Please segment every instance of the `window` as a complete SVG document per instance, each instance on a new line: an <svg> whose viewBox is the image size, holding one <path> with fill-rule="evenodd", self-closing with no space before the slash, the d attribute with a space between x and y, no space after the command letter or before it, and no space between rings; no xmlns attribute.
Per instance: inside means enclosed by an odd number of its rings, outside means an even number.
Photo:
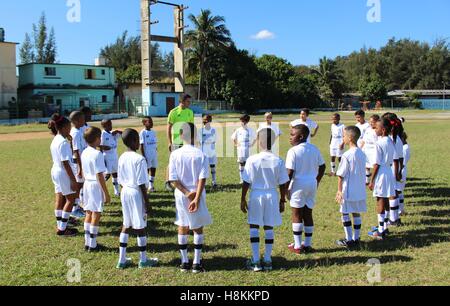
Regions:
<svg viewBox="0 0 450 306"><path fill-rule="evenodd" d="M56 68L54 67L45 67L45 76L56 76Z"/></svg>
<svg viewBox="0 0 450 306"><path fill-rule="evenodd" d="M108 101L107 102L108 98L107 95L103 95L102 98L102 103L107 103Z"/></svg>
<svg viewBox="0 0 450 306"><path fill-rule="evenodd" d="M85 79L92 80L94 80L96 77L95 70L91 69L86 69L85 72Z"/></svg>
<svg viewBox="0 0 450 306"><path fill-rule="evenodd" d="M101 72L102 75L105 75L106 73L105 69L102 69Z"/></svg>

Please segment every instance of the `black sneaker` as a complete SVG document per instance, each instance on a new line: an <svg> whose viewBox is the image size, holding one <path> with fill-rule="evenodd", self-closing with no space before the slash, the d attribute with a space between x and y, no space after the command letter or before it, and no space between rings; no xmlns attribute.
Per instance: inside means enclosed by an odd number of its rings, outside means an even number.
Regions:
<svg viewBox="0 0 450 306"><path fill-rule="evenodd" d="M62 237L73 237L77 235L78 234L78 230L77 229L67 228L63 231L57 231L57 236Z"/></svg>
<svg viewBox="0 0 450 306"><path fill-rule="evenodd" d="M189 272L191 268L189 263L185 263L181 264L179 268L181 272L185 273Z"/></svg>
<svg viewBox="0 0 450 306"><path fill-rule="evenodd" d="M192 268L192 273L197 274L201 273L205 273L207 271L204 268L202 263L200 264L194 264Z"/></svg>
<svg viewBox="0 0 450 306"><path fill-rule="evenodd" d="M89 246L85 246L85 248L84 248L86 252L88 252L90 248Z"/></svg>
<svg viewBox="0 0 450 306"><path fill-rule="evenodd" d="M340 240L336 241L336 244L341 247L349 248L353 246L354 242L353 241L349 241L345 239Z"/></svg>
<svg viewBox="0 0 450 306"><path fill-rule="evenodd" d="M301 249L300 250L302 254L310 254L315 252L315 250L310 246L307 247L307 246L302 245Z"/></svg>
<svg viewBox="0 0 450 306"><path fill-rule="evenodd" d="M95 248L89 248L88 252L91 253L96 253L101 252L106 250L106 249L103 245L97 244L97 247Z"/></svg>

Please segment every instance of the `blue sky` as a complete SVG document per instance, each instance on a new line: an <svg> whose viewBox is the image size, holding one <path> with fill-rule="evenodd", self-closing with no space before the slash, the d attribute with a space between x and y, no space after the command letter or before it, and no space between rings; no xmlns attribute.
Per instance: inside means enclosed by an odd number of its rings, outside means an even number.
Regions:
<svg viewBox="0 0 450 306"><path fill-rule="evenodd" d="M215 14L224 16L228 27L239 48L247 49L258 55L273 54L286 58L293 64L316 64L321 56L333 57L347 54L364 46L377 48L385 44L390 37L415 39L430 42L440 38L450 38L450 0L379 0L381 4L381 23L368 23L367 14L370 9L367 5L367 0L281 0L277 1L261 0L177 0L189 7L188 13L197 14L203 9L208 8ZM48 24L55 27L58 46L58 61L64 63L77 63L90 64L98 54L101 47L114 41L118 35L127 29L131 35L139 35L139 5L140 0L81 0L81 23L68 23L66 16L68 9L66 5L67 0L16 0L1 2L0 13L0 27L5 28L7 41L22 42L26 32L30 32L32 23L37 21L42 11L47 12ZM172 12L169 8L159 5L154 8L153 17L161 22L153 28L155 34L169 35L173 33L172 24ZM269 39L256 40L254 36L265 30L263 37L274 35ZM170 50L171 46L164 44L164 49Z"/></svg>

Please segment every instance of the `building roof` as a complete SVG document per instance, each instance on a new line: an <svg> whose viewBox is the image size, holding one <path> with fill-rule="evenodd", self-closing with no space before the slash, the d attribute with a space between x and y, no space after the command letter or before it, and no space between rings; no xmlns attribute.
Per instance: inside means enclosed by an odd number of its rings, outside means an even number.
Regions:
<svg viewBox="0 0 450 306"><path fill-rule="evenodd" d="M398 90L392 91L388 93L388 96L404 96L408 94L408 93L419 94L423 96L438 96L449 95L450 97L450 89L448 90L438 89L435 89L431 90Z"/></svg>
<svg viewBox="0 0 450 306"><path fill-rule="evenodd" d="M78 66L87 67L106 68L111 68L113 69L115 67L109 66L97 66L94 64L90 65L86 64L76 64L58 63L49 64L41 63L29 63L25 64L21 64L17 66L20 67L31 65L35 65L56 66Z"/></svg>
<svg viewBox="0 0 450 306"><path fill-rule="evenodd" d="M0 44L8 44L19 45L19 43L13 42L9 42L3 41L5 42L0 42Z"/></svg>

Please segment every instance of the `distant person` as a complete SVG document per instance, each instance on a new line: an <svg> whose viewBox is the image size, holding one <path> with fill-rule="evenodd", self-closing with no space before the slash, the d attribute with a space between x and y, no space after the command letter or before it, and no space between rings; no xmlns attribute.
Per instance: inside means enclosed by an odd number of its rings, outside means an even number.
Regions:
<svg viewBox="0 0 450 306"><path fill-rule="evenodd" d="M300 124L291 129L290 142L293 147L288 151L286 163L290 180L288 194L292 211L292 218L294 238L294 243L289 245L289 250L296 254L309 253L313 252L312 243L314 229L313 210L316 204L316 197L319 185L322 179L326 169L326 165L318 148L312 144L307 142L309 135L309 130L306 125ZM305 240L302 244L302 238L303 232L305 235Z"/></svg>
<svg viewBox="0 0 450 306"><path fill-rule="evenodd" d="M340 122L341 118L340 114L335 113L332 117L330 144L331 167L331 171L330 175L335 177L336 173L336 161L341 162L341 158L343 154L344 146L344 135L345 125Z"/></svg>
<svg viewBox="0 0 450 306"><path fill-rule="evenodd" d="M218 162L216 149L217 133L216 129L211 125L213 119L211 115L203 115L203 127L199 130L198 135L198 140L201 149L208 159L211 172L212 182L212 187L217 189L217 166L216 168Z"/></svg>
<svg viewBox="0 0 450 306"><path fill-rule="evenodd" d="M265 121L259 125L259 129L268 128L272 129L274 132L277 138L281 136L282 134L282 133L279 128L279 125L274 123L273 122L273 114L270 112L268 112L264 115Z"/></svg>
<svg viewBox="0 0 450 306"><path fill-rule="evenodd" d="M360 130L361 134L360 138L358 142L358 145L361 149L364 136L367 130L371 128L370 124L365 119L365 113L363 110L359 110L355 112L356 125Z"/></svg>
<svg viewBox="0 0 450 306"><path fill-rule="evenodd" d="M290 127L293 128L299 125L303 125L307 126L310 132L310 135L307 140L308 143L311 143L311 139L317 135L319 128L318 124L314 121L309 118L310 114L310 110L306 108L302 110L300 114L300 119L295 120L290 123Z"/></svg>
<svg viewBox="0 0 450 306"><path fill-rule="evenodd" d="M55 213L57 228L56 234L59 236L71 237L77 235L78 231L75 229L68 228L68 224L72 209L76 199L78 190L78 185L72 167L72 152L70 144L67 139L70 135L71 125L68 119L58 114L54 114L48 124L48 127L54 136L50 148L53 164L51 171L51 176L55 189L56 198L55 199Z"/></svg>
<svg viewBox="0 0 450 306"><path fill-rule="evenodd" d="M257 154L250 157L247 161L243 175L244 184L243 182L241 201L241 210L248 215L248 223L250 227L250 236L252 253L252 257L247 263L247 268L255 272L266 271L272 271L272 253L274 242L274 227L281 226L282 222L281 213L285 212L286 194L286 184L289 180L284 161L271 151L272 147L275 143L276 139L276 134L271 128L263 128L258 131L258 144L261 151ZM260 260L260 228L263 228L265 233L265 250L262 264ZM251 189L249 202L247 203L246 197L249 189ZM280 195L276 192L279 187Z"/></svg>
<svg viewBox="0 0 450 306"><path fill-rule="evenodd" d="M248 126L251 118L249 115L245 114L240 117L241 126L232 134L231 139L237 149L237 154L239 166L240 179L240 183L243 184L243 174L247 160L250 156L250 150L254 145L256 141L256 134L254 130Z"/></svg>
<svg viewBox="0 0 450 306"><path fill-rule="evenodd" d="M85 232L85 249L90 252L95 252L99 251L103 248L97 244L97 238L99 231L99 226L102 213L105 205L111 202L109 192L106 185L105 174L107 171L103 154L97 149L100 145L102 131L96 127L89 127L84 133L84 137L89 146L83 152L81 156L83 171L83 176L85 181L83 187L83 202L86 215L84 226Z"/></svg>
<svg viewBox="0 0 450 306"><path fill-rule="evenodd" d="M194 123L185 123L179 134L183 142L183 146L171 154L169 165L169 181L175 186L176 216L176 221L175 223L178 227L178 240L181 256L181 263L180 270L187 273L191 268L188 257L188 240L190 231L194 231L194 248L195 250L192 268L192 273L201 273L205 272L202 260L202 252L204 244L204 227L213 223L206 204L206 192L205 187L209 174L208 168L209 166L208 160L201 150L195 147L197 132Z"/></svg>
<svg viewBox="0 0 450 306"><path fill-rule="evenodd" d="M155 182L156 172L158 165L158 156L157 147L158 141L156 132L152 130L154 125L152 117L146 116L142 121L144 128L140 133L140 146L142 155L144 156L147 162L147 167L150 175L149 180L149 192L155 192Z"/></svg>
<svg viewBox="0 0 450 306"><path fill-rule="evenodd" d="M127 258L127 251L130 234L134 231L137 235L137 243L139 250L139 263L138 267L141 269L157 266L158 262L158 258L147 258L147 237L146 233L147 223L147 218L151 211L147 190L149 183L147 164L145 158L137 153L140 145L139 134L136 130L130 129L126 129L122 135L123 142L128 149L123 153L119 159L119 167L118 177L119 183L122 187L121 200L122 206L123 224L120 236L119 261L117 265L117 269L125 269L131 266L131 259Z"/></svg>
<svg viewBox="0 0 450 306"><path fill-rule="evenodd" d="M344 142L350 149L344 153L337 174L339 179L338 184L338 191L336 196L336 200L340 207L345 234L345 239L337 241L337 245L349 248L359 246L360 242L362 220L361 213L367 213L367 198L365 180L365 175L366 157L362 150L358 148L357 143L360 137L360 131L356 126L345 127ZM352 221L350 215L353 215L353 229L352 226Z"/></svg>
<svg viewBox="0 0 450 306"><path fill-rule="evenodd" d="M182 128L184 123L194 123L194 112L190 109L192 96L186 94L182 94L180 101L179 106L175 108L169 113L168 117L167 132L167 136L169 147L169 152L171 153L183 146L183 142L180 136L180 131ZM166 174L166 182L165 186L167 191L174 191L168 179L168 171Z"/></svg>
<svg viewBox="0 0 450 306"><path fill-rule="evenodd" d="M399 215L402 216L406 214L405 205L405 196L404 194L408 177L408 165L411 158L411 151L410 147L408 143L408 137L407 135L404 131L401 137L401 138L404 145L403 148L404 159L402 173L402 180L400 185L399 206Z"/></svg>
<svg viewBox="0 0 450 306"><path fill-rule="evenodd" d="M366 156L367 161L366 162L366 185L369 185L372 170L375 164L376 144L378 140L378 135L377 137L376 131L377 125L380 120L380 115L372 115L369 121L371 128L367 129L362 140L361 145L362 149Z"/></svg>
<svg viewBox="0 0 450 306"><path fill-rule="evenodd" d="M107 170L105 179L108 181L112 176L112 181L114 189L115 196L120 196L120 188L118 182L118 154L117 150L118 146L118 140L121 138L122 132L118 130L113 131L112 120L106 119L101 122L103 129L102 134L100 148L103 153Z"/></svg>

